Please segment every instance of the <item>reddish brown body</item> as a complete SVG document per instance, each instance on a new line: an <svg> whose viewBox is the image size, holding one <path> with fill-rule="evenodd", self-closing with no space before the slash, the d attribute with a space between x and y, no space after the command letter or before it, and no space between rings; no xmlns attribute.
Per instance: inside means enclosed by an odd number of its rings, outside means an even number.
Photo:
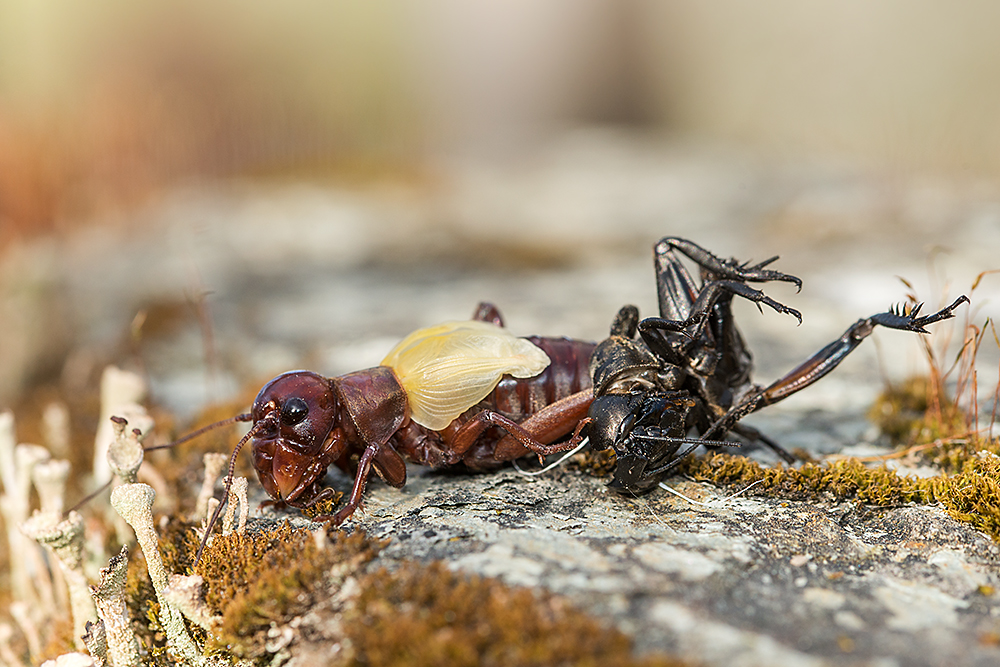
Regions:
<svg viewBox="0 0 1000 667"><path fill-rule="evenodd" d="M430 430L412 421L396 431L390 441L394 449L413 462L432 467L442 467L462 464L473 470L493 470L503 462L527 455L532 452L499 426L487 428L465 448L459 440L459 434L465 425L476 420L478 415L485 411L495 412L518 424L540 443L547 445L572 432L578 422L585 417L591 401L588 395L591 387L588 361L596 344L565 338L527 337L545 352L553 362L540 374L523 380L506 376L488 396L441 431Z"/></svg>
<svg viewBox="0 0 1000 667"><path fill-rule="evenodd" d="M251 410L253 462L264 490L280 504L306 508L329 493L320 489L326 468L333 463L356 474L348 504L335 515L320 517L338 524L347 519L360 504L365 484L372 468L390 485L401 488L406 482L405 460L432 467L461 466L474 470L490 470L507 461L534 453L541 455L567 450L580 442L579 430L593 399L588 362L595 343L560 338L528 338L548 355L552 363L537 375L519 380L506 375L487 397L440 430L432 430L410 419L407 395L391 368L381 366L331 378L307 371L295 371L279 375L261 389ZM494 307L483 303L474 318L503 325ZM557 442L572 433L570 441Z"/></svg>

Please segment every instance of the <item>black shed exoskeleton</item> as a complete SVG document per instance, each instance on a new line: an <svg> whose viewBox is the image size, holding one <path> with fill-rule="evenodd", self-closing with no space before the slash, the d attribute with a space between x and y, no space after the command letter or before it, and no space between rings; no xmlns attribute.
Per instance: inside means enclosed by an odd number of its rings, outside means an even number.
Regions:
<svg viewBox="0 0 1000 667"><path fill-rule="evenodd" d="M878 326L926 334L926 325L953 317L953 311L969 298L962 296L935 314L918 317L921 306L896 308L857 321L835 340L788 373L765 387L751 381L752 358L732 316L731 303L736 296L801 319L801 313L774 300L747 283L790 282L801 288L801 281L796 277L765 268L776 260L777 256L754 265L720 258L689 240L665 236L654 247L660 316L640 319L636 306L623 306L612 323L610 336L598 345L590 361L595 399L589 410L589 436L592 449L614 449L618 461L611 487L625 493L641 493L652 488L689 453L700 445L734 444L720 441L731 433L768 446L786 461L793 462L794 457L769 438L739 420L810 385L829 373ZM700 267L700 280L695 280L682 261L682 255Z"/></svg>

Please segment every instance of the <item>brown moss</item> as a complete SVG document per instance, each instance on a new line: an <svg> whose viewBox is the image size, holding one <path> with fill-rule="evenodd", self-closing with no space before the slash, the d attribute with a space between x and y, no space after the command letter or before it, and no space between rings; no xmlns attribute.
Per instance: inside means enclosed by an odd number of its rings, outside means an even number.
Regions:
<svg viewBox="0 0 1000 667"><path fill-rule="evenodd" d="M374 667L471 666L519 665L642 666L680 667L686 663L664 656L632 658L630 638L573 608L563 598L522 588L511 588L496 580L453 573L444 564L434 563L426 567L406 567L392 573L383 568L361 579L361 592L352 611L345 614L344 627L355 653L350 664Z"/></svg>
<svg viewBox="0 0 1000 667"><path fill-rule="evenodd" d="M319 516L327 516L332 515L335 508L344 495L344 493L339 491L334 491L331 496L320 501L307 508L302 508L302 513L310 519L314 519Z"/></svg>
<svg viewBox="0 0 1000 667"><path fill-rule="evenodd" d="M326 548L320 548L311 532L304 529L293 529L287 522L281 527L256 533L232 533L226 536L216 536L205 550L201 561L193 570L206 581L206 601L211 609L224 617L219 636L210 641L210 648L227 648L240 656L253 657L262 655L264 634L272 622L283 623L306 610L315 603L324 582L324 575L334 564L351 563L353 568L373 558L381 547L381 543L370 540L361 533L350 534L336 533Z"/></svg>
<svg viewBox="0 0 1000 667"><path fill-rule="evenodd" d="M567 464L567 468L579 470L591 476L600 477L608 476L614 472L617 461L616 455L614 449L600 450L592 450L588 448L579 454L572 457Z"/></svg>

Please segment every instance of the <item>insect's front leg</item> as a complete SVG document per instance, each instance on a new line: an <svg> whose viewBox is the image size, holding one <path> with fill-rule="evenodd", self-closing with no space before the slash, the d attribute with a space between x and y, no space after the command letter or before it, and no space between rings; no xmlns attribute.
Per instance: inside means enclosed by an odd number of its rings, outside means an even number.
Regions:
<svg viewBox="0 0 1000 667"><path fill-rule="evenodd" d="M372 464L379 450L379 445L373 443L367 446L358 461L358 466L352 490L346 505L332 515L323 515L313 518L318 522L328 521L334 526L338 526L351 517L356 510L360 507L367 480L371 472Z"/></svg>
<svg viewBox="0 0 1000 667"><path fill-rule="evenodd" d="M691 307L687 317L679 320L657 317L646 318L639 322L638 331L645 343L657 354L672 363L677 363L696 344L699 328L690 333L687 328L701 326L711 315L713 309L722 297L728 294L738 296L756 303L759 307L763 304L782 314L792 314L801 324L802 318L799 312L772 299L761 291L735 280L715 280L705 283ZM669 334L680 334L679 338Z"/></svg>

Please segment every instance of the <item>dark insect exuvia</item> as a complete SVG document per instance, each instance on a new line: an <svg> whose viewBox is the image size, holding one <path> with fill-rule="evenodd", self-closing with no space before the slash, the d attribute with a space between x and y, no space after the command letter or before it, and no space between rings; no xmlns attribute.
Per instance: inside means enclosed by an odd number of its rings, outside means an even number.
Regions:
<svg viewBox="0 0 1000 667"><path fill-rule="evenodd" d="M829 373L878 326L927 334L925 326L952 317L954 309L969 299L962 295L949 306L933 314L919 317L920 306L892 309L855 322L843 334L787 374L765 387L751 382L752 358L734 320L730 304L735 296L801 319L799 312L776 301L748 284L780 281L802 286L799 278L765 268L778 258L774 257L754 265L719 258L691 241L667 236L653 246L660 316L640 320L636 306L623 306L613 321L609 336L596 347L591 360L594 397L586 430L592 449L614 449L617 460L611 487L625 493L641 493L652 489L698 445L722 445L730 433L768 446L786 461L793 462L794 457L769 438L739 421L745 416L805 388ZM700 280L695 280L682 262L682 255L700 267Z"/></svg>

